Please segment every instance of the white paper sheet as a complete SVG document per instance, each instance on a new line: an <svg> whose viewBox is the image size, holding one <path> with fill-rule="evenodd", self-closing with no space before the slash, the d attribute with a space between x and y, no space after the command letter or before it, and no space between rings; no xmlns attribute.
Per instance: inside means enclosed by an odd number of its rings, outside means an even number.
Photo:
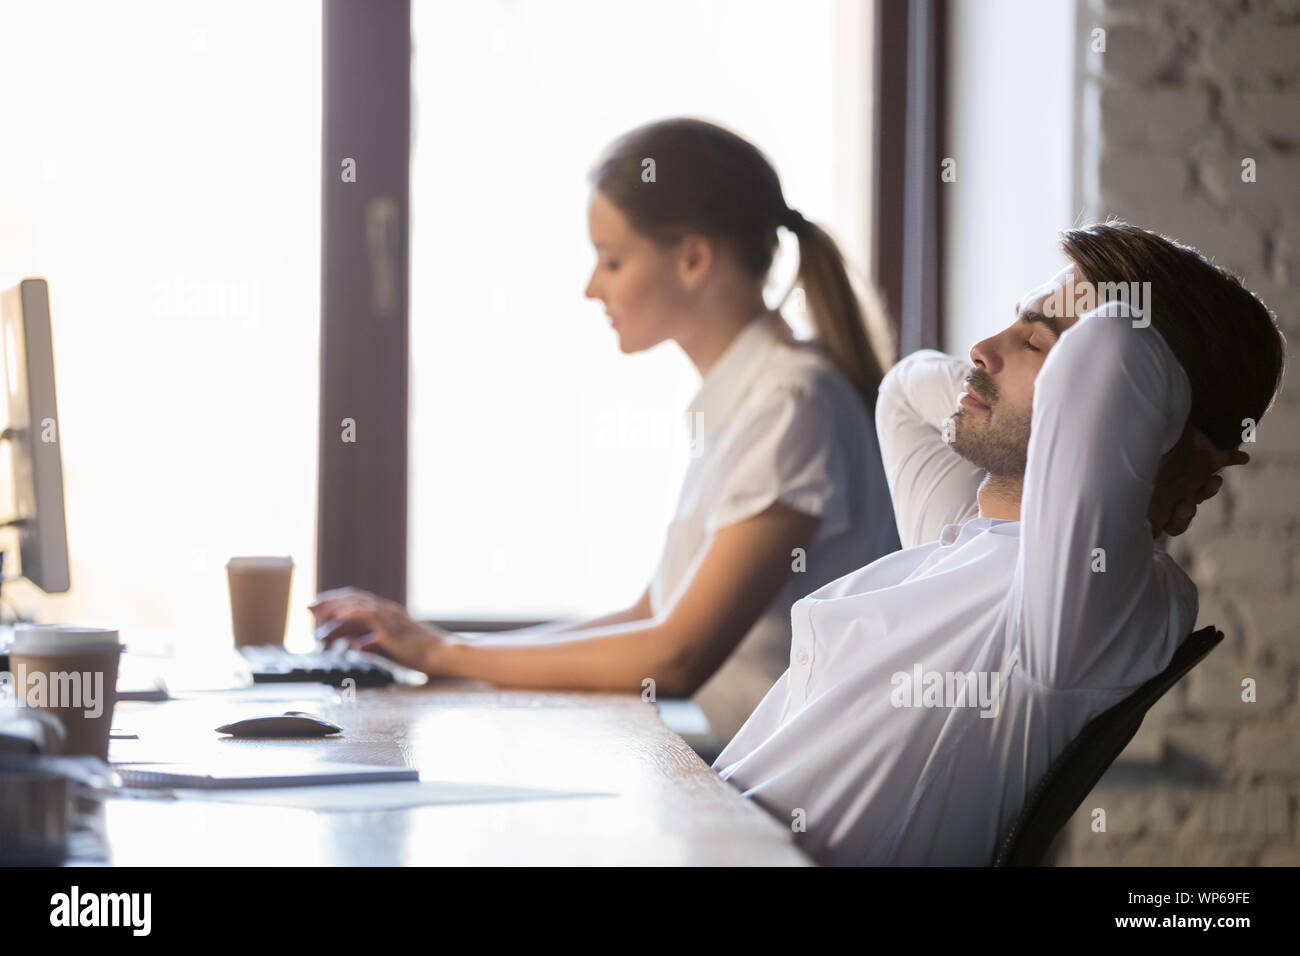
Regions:
<svg viewBox="0 0 1300 956"><path fill-rule="evenodd" d="M260 788L244 790L196 790L132 791L120 793L119 798L200 800L214 802L297 808L328 812L395 810L427 805L443 805L616 796L609 793L574 792L545 790L485 784L436 781L402 782Z"/></svg>

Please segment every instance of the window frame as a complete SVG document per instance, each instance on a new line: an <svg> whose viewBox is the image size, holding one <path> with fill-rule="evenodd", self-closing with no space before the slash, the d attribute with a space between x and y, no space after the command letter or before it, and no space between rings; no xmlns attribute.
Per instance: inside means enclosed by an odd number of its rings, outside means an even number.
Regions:
<svg viewBox="0 0 1300 956"><path fill-rule="evenodd" d="M320 390L316 590L352 585L405 605L407 596L409 427L409 215L411 148L411 0L325 0L323 10L321 289ZM870 160L870 277L882 293L902 355L939 344L941 324L939 287L942 213L938 190L943 124L943 70L945 0L874 0L871 74L873 151ZM538 622L483 619L442 622L457 630L496 630ZM346 157L356 161L356 182L343 182L340 165ZM343 441L346 421L354 423L354 441Z"/></svg>
<svg viewBox="0 0 1300 956"><path fill-rule="evenodd" d="M409 199L411 124L410 67L410 0L325 0L323 8L322 163L320 395L317 533L317 591L351 585L406 604L407 542L409 303ZM343 160L355 160L355 182L344 182ZM348 421L353 423L352 441L344 441Z"/></svg>

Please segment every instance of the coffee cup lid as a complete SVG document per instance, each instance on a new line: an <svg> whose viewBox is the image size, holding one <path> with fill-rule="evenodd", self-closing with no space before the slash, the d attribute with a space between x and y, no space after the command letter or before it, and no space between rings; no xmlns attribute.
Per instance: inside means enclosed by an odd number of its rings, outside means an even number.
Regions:
<svg viewBox="0 0 1300 956"><path fill-rule="evenodd" d="M116 629L81 625L40 625L21 623L14 626L14 636L11 653L61 653L113 649L121 647L119 633Z"/></svg>
<svg viewBox="0 0 1300 956"><path fill-rule="evenodd" d="M230 558L226 565L227 568L240 569L259 569L268 568L281 569L286 567L291 568L295 565L291 556L238 556Z"/></svg>

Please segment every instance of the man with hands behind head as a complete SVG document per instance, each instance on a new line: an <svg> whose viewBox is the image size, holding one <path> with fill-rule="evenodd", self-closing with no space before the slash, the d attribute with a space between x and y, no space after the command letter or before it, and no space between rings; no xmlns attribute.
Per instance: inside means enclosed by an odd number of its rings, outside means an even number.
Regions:
<svg viewBox="0 0 1300 956"><path fill-rule="evenodd" d="M1013 324L971 348L969 364L928 350L909 355L884 378L877 406L877 428L903 549L827 585L793 605L791 665L713 765L723 777L793 829L802 846L823 863L985 865L1046 769L1087 723L1164 669L1197 620L1197 589L1156 539L1186 530L1199 504L1219 491L1222 468L1250 460L1237 446L1274 400L1284 364L1284 340L1268 310L1234 278L1193 250L1122 222L1065 232L1067 267L1017 304Z"/></svg>

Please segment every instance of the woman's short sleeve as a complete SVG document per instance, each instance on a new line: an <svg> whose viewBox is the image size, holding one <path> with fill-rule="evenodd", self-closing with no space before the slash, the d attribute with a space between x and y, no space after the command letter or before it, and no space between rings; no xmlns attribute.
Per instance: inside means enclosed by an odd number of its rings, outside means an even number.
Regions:
<svg viewBox="0 0 1300 956"><path fill-rule="evenodd" d="M726 447L719 452L720 490L707 520L707 533L757 515L778 501L793 509L823 519L817 535L820 539L840 533L849 527L847 477L844 451L838 444L832 407L811 388L785 385L746 402L725 435Z"/></svg>

